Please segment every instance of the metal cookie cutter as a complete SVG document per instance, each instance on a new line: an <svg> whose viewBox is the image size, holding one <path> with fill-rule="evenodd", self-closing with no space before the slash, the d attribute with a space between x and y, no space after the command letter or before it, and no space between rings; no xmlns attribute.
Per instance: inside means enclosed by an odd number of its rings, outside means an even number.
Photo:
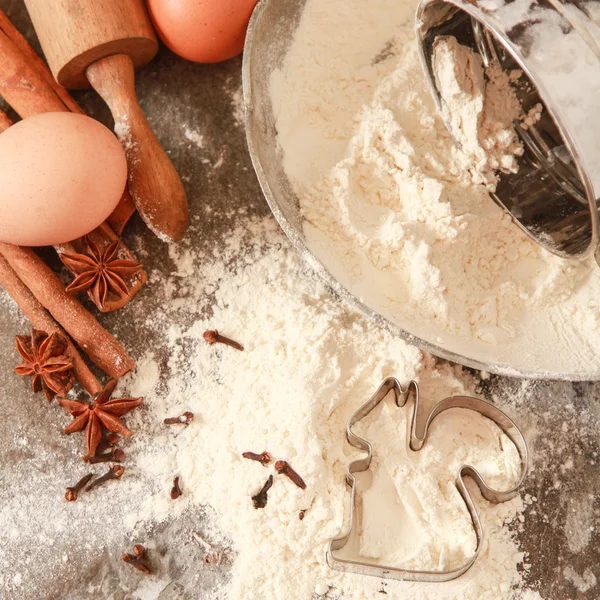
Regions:
<svg viewBox="0 0 600 600"><path fill-rule="evenodd" d="M516 496L525 479L528 461L528 450L523 434L514 422L502 411L485 401L467 396L446 397L432 408L421 431L417 431L417 417L419 413L419 395L417 382L411 381L404 390L396 378L390 377L385 380L369 401L359 408L349 420L346 433L348 442L354 447L367 452L367 456L350 463L346 475L346 482L351 490L351 497L348 529L344 534L329 543L326 556L327 563L333 569L384 578L409 581L442 582L454 579L465 573L475 562L479 554L484 536L483 528L475 505L464 482L464 477L469 476L476 482L484 498L490 502L497 503L508 501ZM489 487L475 468L469 465L464 465L460 468L455 484L466 505L471 517L477 541L475 552L468 561L455 569L444 571L422 571L408 570L366 562L335 558L334 553L347 545L353 531L356 496L356 480L353 473L366 471L369 467L373 456L372 445L352 432L352 427L370 413L387 395L390 391L394 392L397 407L406 406L411 394L414 390L414 406L410 434L410 449L418 452L426 441L431 423L441 413L449 409L458 408L473 410L494 421L517 448L521 461L522 474L516 486L511 490L500 492Z"/></svg>
<svg viewBox="0 0 600 600"><path fill-rule="evenodd" d="M495 62L507 73L523 72L515 91L525 114L540 103L543 107L540 122L526 129L516 123L515 128L524 148L517 173L500 173L497 187L492 196L536 242L551 252L566 258L584 258L594 254L600 264L600 168L598 100L600 96L600 0L434 0L420 0L416 20L420 57L438 108L443 104L436 83L432 59L434 43L439 36L451 36L480 55L485 67Z"/></svg>

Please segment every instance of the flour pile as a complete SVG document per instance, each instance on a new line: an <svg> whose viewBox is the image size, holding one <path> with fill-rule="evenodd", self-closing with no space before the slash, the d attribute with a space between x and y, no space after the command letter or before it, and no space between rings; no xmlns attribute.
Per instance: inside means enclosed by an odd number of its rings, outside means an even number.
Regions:
<svg viewBox="0 0 600 600"><path fill-rule="evenodd" d="M493 190L496 179L493 171L498 170L508 173L516 173L518 169L517 156L523 155L523 147L513 126L513 121L518 120L522 112L509 75L495 61L485 70L481 56L469 48L458 43L455 37L441 36L435 40L433 47L433 62L436 84L441 96L442 114L454 137L458 142L463 152L474 161L474 182L489 183Z"/></svg>
<svg viewBox="0 0 600 600"><path fill-rule="evenodd" d="M344 441L347 418L373 393L385 376L419 379L424 412L448 394L472 393L472 381L457 367L440 364L404 342L372 327L367 320L348 310L306 274L270 219L235 230L216 264L208 265L205 257L172 247L172 256L178 266L174 278L183 295L173 298L173 286L165 286L164 313L153 317L153 329L161 321L169 352L167 388L149 391L144 379L157 382L156 360L149 354L131 380L132 394L144 390L152 421L158 423L167 415L192 410L198 416L192 425L176 432L162 430L150 447L140 435L131 439L140 473L166 483L175 471L183 483L185 494L175 505L163 493L142 499L138 514L160 520L191 504L209 506L213 526L202 534L221 548L231 544L232 582L220 595L234 599L378 598L382 589L392 598L411 600L475 600L520 597L523 557L508 526L526 507L522 497L496 506L479 501L487 537L481 558L469 574L454 583L439 585L392 582L334 572L325 565L325 544L341 530L348 493L344 481L345 468L359 454ZM374 444L373 480L360 479L364 518L358 551L361 556L411 568L441 569L461 564L475 549L475 538L466 509L454 485L455 473L465 461L479 467L492 484L507 490L519 477L519 459L515 448L492 423L470 411L451 411L433 425L430 442L418 453L407 451L406 430L411 408L398 409L389 398L360 424L359 430ZM275 460L286 459L308 484L305 491L277 474L265 509L254 510L251 500L275 469L241 458L244 451L269 452ZM171 307L177 304L184 313L208 288L215 293L214 317L185 326L172 324ZM244 343L245 352L205 344L202 335L207 327L217 327L225 334ZM245 256L238 256L242 240L251 245ZM223 265L231 263L235 272L226 274ZM273 250L260 254L265 245Z"/></svg>
<svg viewBox="0 0 600 600"><path fill-rule="evenodd" d="M532 372L569 372L583 378L599 376L600 330L600 272L595 264L563 261L537 247L489 198L490 168L512 170L519 147L508 125L517 109L504 92L509 82L488 72L490 94L481 91L482 74L467 54L453 57L469 67L472 77L463 83L480 82L465 101L465 153L457 148L431 98L418 57L414 32L415 1L384 0L366 3L333 0L309 0L282 68L272 74L271 95L286 172L300 200L308 246L337 279L363 302L403 328L436 346L497 365L501 371L512 374L511 365ZM456 72L448 60L445 81L450 85ZM440 60L459 49L447 46L439 55Z"/></svg>

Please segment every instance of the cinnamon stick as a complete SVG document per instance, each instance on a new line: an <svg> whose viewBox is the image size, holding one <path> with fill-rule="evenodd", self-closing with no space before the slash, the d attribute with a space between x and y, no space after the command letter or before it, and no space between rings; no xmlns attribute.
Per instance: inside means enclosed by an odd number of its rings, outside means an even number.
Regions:
<svg viewBox="0 0 600 600"><path fill-rule="evenodd" d="M92 361L111 377L118 378L133 369L135 365L123 346L107 331L99 323L77 300L65 292L64 286L54 272L31 249L0 242L0 252L21 280L35 297L88 355Z"/></svg>
<svg viewBox="0 0 600 600"><path fill-rule="evenodd" d="M57 332L61 334L67 339L68 345L67 353L73 359L73 372L77 380L92 397L102 390L102 386L87 365L65 331L57 324L16 274L4 257L0 255L0 285L2 285L34 327L49 334Z"/></svg>
<svg viewBox="0 0 600 600"><path fill-rule="evenodd" d="M7 129L12 125L12 121L9 118L4 111L0 110L0 133Z"/></svg>
<svg viewBox="0 0 600 600"><path fill-rule="evenodd" d="M50 71L42 59L33 49L24 37L12 23L6 14L0 9L0 28L24 56L32 67L43 77L46 82L54 91L68 110L75 113L86 114L66 89L56 82Z"/></svg>
<svg viewBox="0 0 600 600"><path fill-rule="evenodd" d="M0 30L0 94L22 118L49 111L69 111L61 99L34 66L30 64L17 47L4 32Z"/></svg>
<svg viewBox="0 0 600 600"><path fill-rule="evenodd" d="M57 83L46 65L2 11L0 13L0 94L22 118L46 112L63 112L68 111L85 114L66 89ZM120 202L107 220L115 232L120 235L129 219L136 211L134 202L128 189L126 189Z"/></svg>
<svg viewBox="0 0 600 600"><path fill-rule="evenodd" d="M119 236L121 235L127 223L137 210L130 192L126 186L122 197L117 206L109 216L106 221L115 233Z"/></svg>

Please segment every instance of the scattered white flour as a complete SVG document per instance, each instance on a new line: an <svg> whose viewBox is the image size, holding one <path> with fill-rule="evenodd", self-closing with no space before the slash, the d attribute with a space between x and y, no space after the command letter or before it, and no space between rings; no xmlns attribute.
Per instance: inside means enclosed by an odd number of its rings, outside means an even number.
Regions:
<svg viewBox="0 0 600 600"><path fill-rule="evenodd" d="M522 111L508 74L496 62L484 69L481 55L462 45L452 36L439 36L433 44L433 66L437 88L440 93L443 117L464 153L474 161L474 183L487 183L494 189L496 181L495 170L514 174L518 169L517 156L523 155L523 148L512 123L521 116Z"/></svg>
<svg viewBox="0 0 600 600"><path fill-rule="evenodd" d="M597 582L596 578L593 572L590 568L586 568L582 575L579 575L570 565L564 568L564 575L567 580L571 581L580 592L584 593L596 586Z"/></svg>
<svg viewBox="0 0 600 600"><path fill-rule="evenodd" d="M114 131L128 157L136 147L136 143L133 141L131 127L128 116L124 114L120 119L115 121L114 127Z"/></svg>
<svg viewBox="0 0 600 600"><path fill-rule="evenodd" d="M195 144L198 148L202 149L204 146L204 136L196 130L189 127L184 127L184 134L185 138Z"/></svg>
<svg viewBox="0 0 600 600"><path fill-rule="evenodd" d="M531 373L566 372L584 379L600 377L600 271L594 261L583 263L561 260L537 247L490 198L484 186L473 183L472 159L456 147L433 102L418 58L414 30L414 0L384 0L350 4L337 0L309 0L282 68L272 74L271 93L285 169L298 196L305 219L305 232L310 249L335 277L363 302L405 330L434 345L475 360L489 362L496 371L511 374L516 366ZM513 143L497 142L501 156Z"/></svg>
<svg viewBox="0 0 600 600"><path fill-rule="evenodd" d="M269 220L234 230L220 261L210 265L205 258L172 246L174 276L185 291L179 305L183 311L203 296L208 285L215 293L214 317L186 326L164 314L164 321L170 355L167 369L173 374L159 394L150 392L145 400L152 420L159 424L162 418L191 409L198 416L190 426L177 431L160 429L151 447L141 436L132 437L138 471L166 484L175 472L180 475L186 494L174 509L183 509L188 502L212 506L215 529L204 536L223 545L223 534L232 541L233 577L223 596L250 600L284 598L377 598L383 588L390 598L413 600L474 600L511 598L523 581L519 567L524 560L507 525L525 508L522 498L495 507L479 500L488 537L480 560L464 578L444 585L389 582L333 572L325 563L325 545L341 529L347 497L344 475L347 465L359 454L345 443L345 421L375 390L384 377L419 378L424 410L447 395L472 392L472 383L457 366L435 364L434 359L379 330L332 298L324 288L301 275L300 260L274 243L281 235ZM417 454L406 450L406 423L411 409L397 409L389 400L365 420L364 436L374 443L373 482L364 482L361 554L410 568L442 568L462 563L473 551L475 542L469 516L453 484L458 467L466 461L479 467L492 484L506 490L520 474L516 449L488 420L467 411L449 412L432 427L430 442ZM255 510L250 499L275 470L240 457L243 451L270 452L274 460L287 459L308 484L304 492L284 477L276 476L265 509ZM140 496L140 506L127 518L133 526L142 515L159 519L172 515L173 505L164 492ZM277 248L249 262L242 256L235 272L222 281L223 269L243 237L249 235L256 250L266 243ZM210 327L244 343L245 352L205 344L201 334ZM178 306L170 286L165 287L164 307ZM142 362L140 369L143 378L155 381L155 370ZM145 385L132 377L137 389ZM135 430L152 433L140 425Z"/></svg>
<svg viewBox="0 0 600 600"><path fill-rule="evenodd" d="M232 94L231 99L233 109L233 113L234 119L237 125L242 128L244 127L245 119L243 92L242 88L238 87Z"/></svg>
<svg viewBox="0 0 600 600"><path fill-rule="evenodd" d="M220 169L223 165L225 161L225 152L223 151L222 150L216 162L211 167L215 170Z"/></svg>
<svg viewBox="0 0 600 600"><path fill-rule="evenodd" d="M245 115L243 91L242 86L238 85L232 86L233 80L232 78L227 78L224 89L230 99L232 110L232 115L235 123L239 128L243 129L245 125Z"/></svg>
<svg viewBox="0 0 600 600"><path fill-rule="evenodd" d="M223 248L206 250L170 245L171 275L157 282L152 274L155 307L142 303L134 308L139 332L152 330L153 349L138 348L137 371L123 379L115 396L145 394L144 405L124 418L136 435L122 444L128 458L123 479L69 505L60 501L66 482L75 481L90 469L80 461L84 435L58 436L55 443L72 448L72 461L57 465L55 448L36 443L36 494L2 496L4 524L0 541L0 588L10 595L17 589L31 590L31 580L38 571L25 563L33 554L36 566L74 581L79 572L69 561L70 550L60 557L51 548L77 536L78 543L65 546L94 559L103 548L117 566L124 548L139 542L149 547L156 574L148 578L125 568L121 582L129 597L149 600L185 589L202 597L253 600L314 600L395 598L405 600L521 600L528 563L516 540L522 512L532 500L527 495L499 505L487 504L473 488L486 534L480 558L466 576L446 584L403 583L334 572L325 564L325 544L341 530L348 496L343 473L350 462L361 454L345 443L345 422L387 376L419 380L424 412L448 394L473 394L473 380L457 366L442 363L384 332L337 300L306 271L272 219L247 221L230 231ZM375 451L371 481L362 476L359 488L363 497L361 554L412 568L442 568L460 563L472 553L475 541L469 518L453 482L459 464L474 463L492 484L504 490L519 476L516 452L494 425L468 410L447 412L434 423L429 441L419 453L407 452L405 436L411 407L397 409L389 399L359 425ZM181 578L174 584L162 569L165 562L204 556L205 550L193 542L193 528L218 550L227 550L224 567L232 569L229 583L212 593L194 578L209 576L213 567L196 563L181 571ZM270 452L275 460L285 458L307 483L304 492L272 469L241 457L243 451ZM27 408L38 410L56 432L70 419L59 407L33 402ZM244 353L220 345L208 346L201 335L210 327L245 344ZM88 585L89 597L119 596L117 583L101 577ZM251 500L272 473L276 476L265 509L254 510ZM191 425L166 427L162 420L189 410L196 415ZM184 494L175 503L168 497L174 475L179 475ZM24 529L39 531L33 548L17 543ZM13 430L19 448L33 443L31 431ZM208 293L214 314L208 320L198 316ZM162 522L169 524L167 543L154 542ZM53 506L52 527L48 530L47 511L38 506ZM186 530L175 530L180 519L186 523ZM48 597L47 588L30 597Z"/></svg>

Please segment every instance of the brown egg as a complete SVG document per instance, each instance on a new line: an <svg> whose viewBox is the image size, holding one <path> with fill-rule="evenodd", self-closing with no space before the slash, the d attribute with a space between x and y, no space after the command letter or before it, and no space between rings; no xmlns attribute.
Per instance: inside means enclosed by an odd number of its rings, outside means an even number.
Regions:
<svg viewBox="0 0 600 600"><path fill-rule="evenodd" d="M127 165L124 152L114 134L99 122L86 116L64 112L39 114L18 122L0 135L0 187L2 194L0 205L0 241L29 246L41 246L67 242L84 235L100 225L112 212L121 198L127 179Z"/></svg>
<svg viewBox="0 0 600 600"><path fill-rule="evenodd" d="M242 53L248 23L257 0L148 0L148 8L155 27L163 42L174 52L182 57L195 62L208 63L221 62Z"/></svg>

